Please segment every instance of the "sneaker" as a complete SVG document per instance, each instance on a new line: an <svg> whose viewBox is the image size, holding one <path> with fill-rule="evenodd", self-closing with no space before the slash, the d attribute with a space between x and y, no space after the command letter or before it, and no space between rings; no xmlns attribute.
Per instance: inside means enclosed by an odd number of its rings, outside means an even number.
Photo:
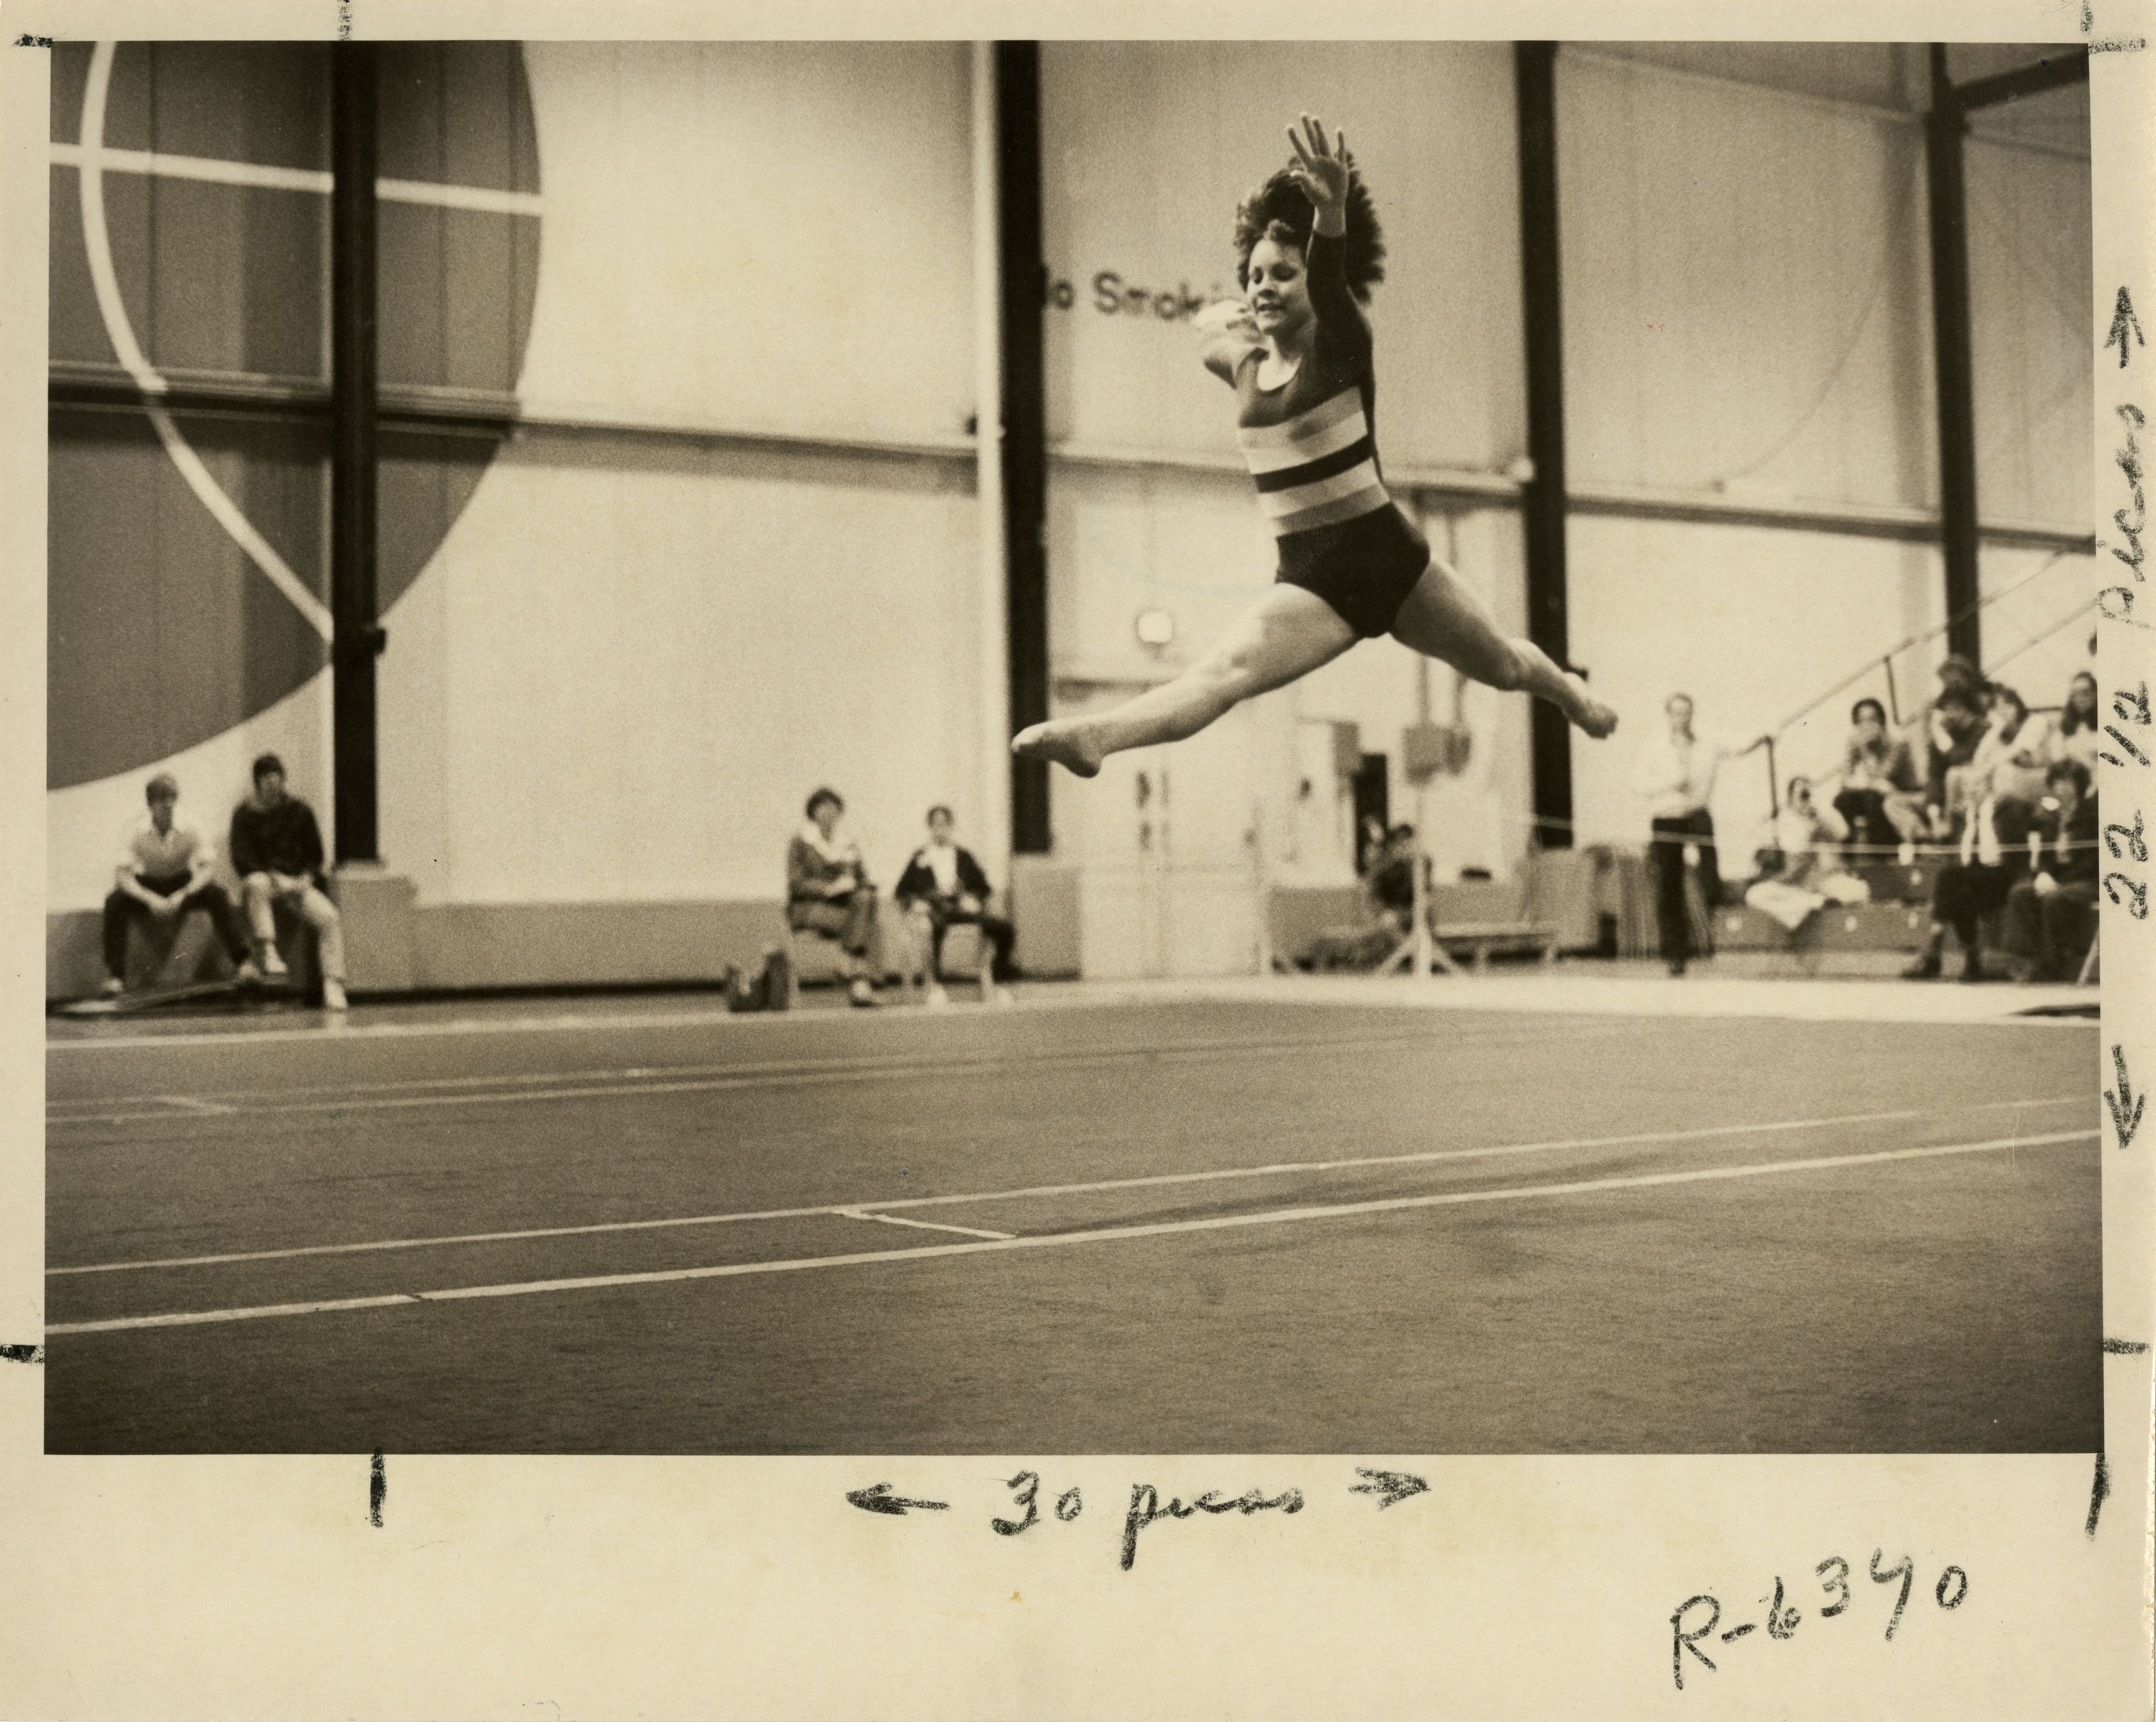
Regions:
<svg viewBox="0 0 2156 1722"><path fill-rule="evenodd" d="M102 983L100 989L100 997L115 997L121 996L125 991L125 982L120 976L110 976Z"/></svg>
<svg viewBox="0 0 2156 1722"><path fill-rule="evenodd" d="M925 991L924 1002L927 1008L937 1009L948 1008L951 1002L947 990L939 983L932 982Z"/></svg>
<svg viewBox="0 0 2156 1722"><path fill-rule="evenodd" d="M1009 989L1001 986L998 986L993 988L990 1001L993 1007L1005 1009L1014 1007L1014 1000Z"/></svg>
<svg viewBox="0 0 2156 1722"><path fill-rule="evenodd" d="M333 1012L343 1012L350 1008L343 981L331 978L325 978L323 981L323 1008Z"/></svg>
<svg viewBox="0 0 2156 1722"><path fill-rule="evenodd" d="M1931 980L1939 978L1941 972L1941 961L1938 953L1933 952L1919 957L1902 971L1902 978L1908 980Z"/></svg>
<svg viewBox="0 0 2156 1722"><path fill-rule="evenodd" d="M866 978L858 978L852 982L849 989L850 1004L857 1008L874 1008L878 1004L870 983Z"/></svg>
<svg viewBox="0 0 2156 1722"><path fill-rule="evenodd" d="M263 978L262 971L252 958L249 957L241 961L235 969L234 979L239 984L248 985L259 983Z"/></svg>
<svg viewBox="0 0 2156 1722"><path fill-rule="evenodd" d="M273 944L264 947L261 961L261 971L265 976L275 979L288 978L290 971L280 952Z"/></svg>

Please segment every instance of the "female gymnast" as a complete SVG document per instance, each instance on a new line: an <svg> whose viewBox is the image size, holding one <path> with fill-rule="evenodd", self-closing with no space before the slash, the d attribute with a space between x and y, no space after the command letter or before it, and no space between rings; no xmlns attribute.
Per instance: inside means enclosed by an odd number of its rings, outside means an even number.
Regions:
<svg viewBox="0 0 2156 1722"><path fill-rule="evenodd" d="M1276 582L1205 655L1173 679L1101 715L1034 724L1014 738L1014 753L1057 761L1081 777L1096 775L1106 754L1189 737L1242 701L1298 679L1363 639L1384 634L1498 689L1524 689L1558 706L1573 723L1598 739L1614 731L1617 715L1529 640L1506 637L1485 605L1431 551L1383 488L1373 436L1374 386L1372 335L1358 306L1381 276L1383 248L1371 202L1341 133L1329 141L1321 120L1304 114L1301 133L1287 129L1296 160L1242 202L1235 223L1243 300L1222 300L1199 315L1203 363L1237 392L1239 441L1257 484L1260 507L1279 542Z"/></svg>

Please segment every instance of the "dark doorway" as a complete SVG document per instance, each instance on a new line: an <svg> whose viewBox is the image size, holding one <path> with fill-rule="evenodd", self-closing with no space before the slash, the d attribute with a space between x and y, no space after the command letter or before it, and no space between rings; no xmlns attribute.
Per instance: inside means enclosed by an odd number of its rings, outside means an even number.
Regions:
<svg viewBox="0 0 2156 1722"><path fill-rule="evenodd" d="M1370 828L1373 821L1380 833L1390 828L1386 755L1380 753L1363 753L1351 780L1355 828L1355 867L1358 877L1366 871L1371 840Z"/></svg>

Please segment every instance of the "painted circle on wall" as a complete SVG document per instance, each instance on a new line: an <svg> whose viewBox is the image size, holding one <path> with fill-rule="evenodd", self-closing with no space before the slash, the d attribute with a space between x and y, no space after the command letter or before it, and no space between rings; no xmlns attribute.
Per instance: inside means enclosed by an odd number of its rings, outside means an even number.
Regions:
<svg viewBox="0 0 2156 1722"><path fill-rule="evenodd" d="M321 43L104 44L56 46L53 80L49 556L48 787L60 788L137 770L226 731L292 694L328 662L329 100L333 47ZM434 556L495 454L499 435L397 411L401 402L477 397L498 412L514 401L536 290L541 211L536 137L521 50L515 43L393 43L377 45L378 365L385 413L379 450L377 595L385 612Z"/></svg>

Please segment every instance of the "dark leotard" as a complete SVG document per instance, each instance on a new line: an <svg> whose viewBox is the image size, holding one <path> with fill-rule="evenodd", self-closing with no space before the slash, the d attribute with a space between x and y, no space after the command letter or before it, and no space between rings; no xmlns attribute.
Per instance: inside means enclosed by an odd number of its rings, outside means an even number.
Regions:
<svg viewBox="0 0 2156 1722"><path fill-rule="evenodd" d="M1341 240L1313 232L1306 255L1306 281L1317 327L1312 348L1287 383L1268 391L1256 382L1265 348L1254 346L1236 357L1232 375L1238 397L1238 439L1258 484L1260 507L1278 540L1279 581L1304 587L1327 602L1363 638L1384 634L1430 560L1427 541L1390 500L1382 482L1373 438L1374 382L1371 333L1344 281Z"/></svg>

